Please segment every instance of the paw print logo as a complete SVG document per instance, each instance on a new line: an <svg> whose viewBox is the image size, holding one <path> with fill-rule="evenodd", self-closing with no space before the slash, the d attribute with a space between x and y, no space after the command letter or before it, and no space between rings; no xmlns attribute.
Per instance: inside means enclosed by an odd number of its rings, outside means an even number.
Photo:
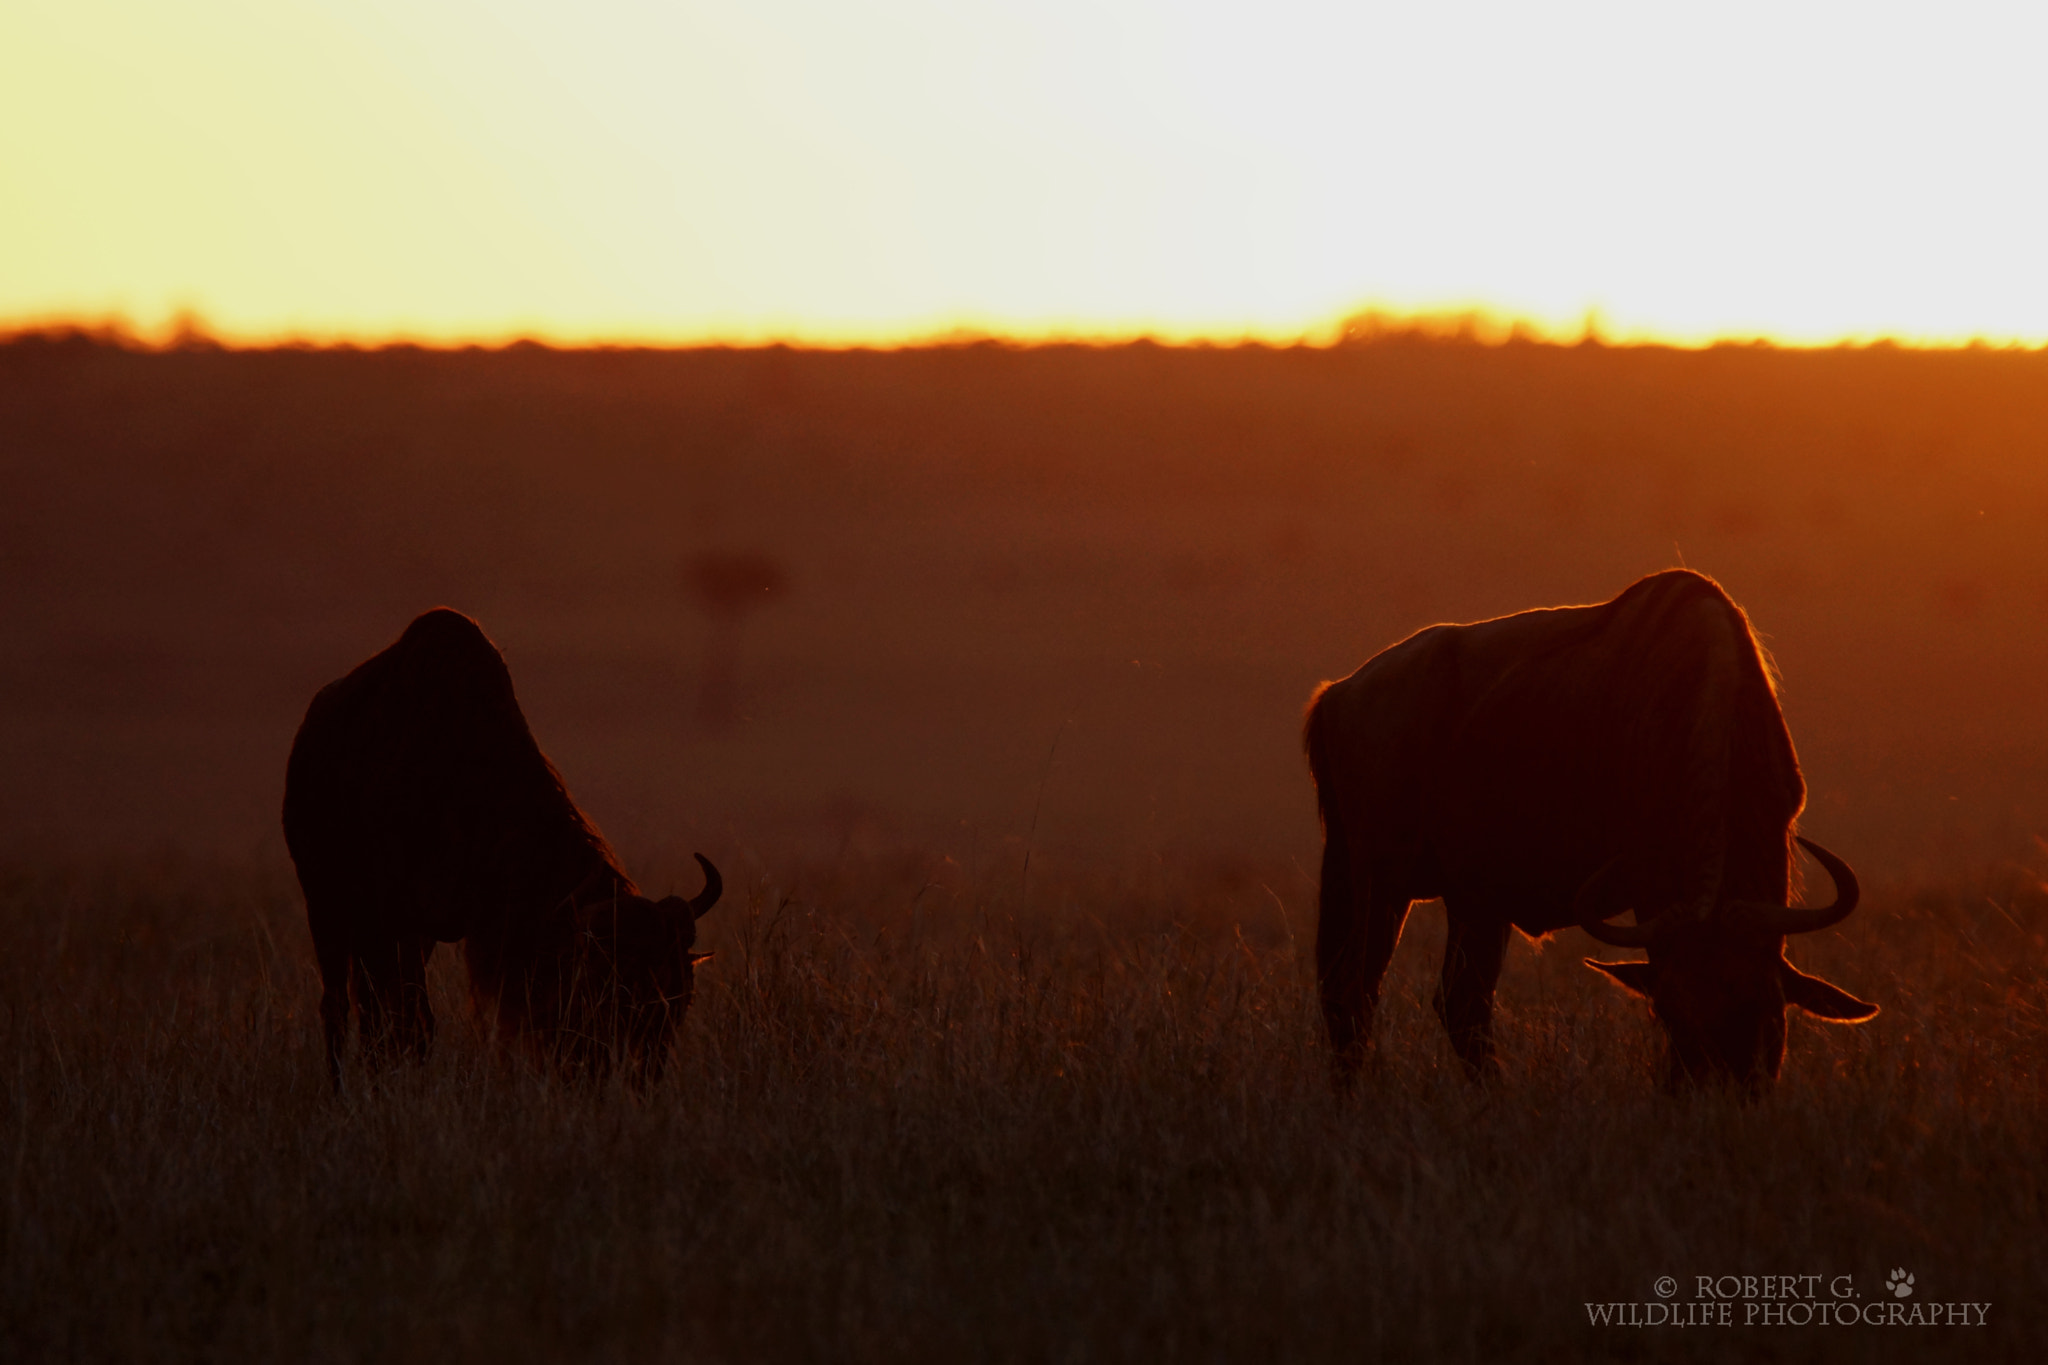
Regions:
<svg viewBox="0 0 2048 1365"><path fill-rule="evenodd" d="M1902 1268L1894 1268L1886 1281L1886 1288L1898 1298L1903 1299L1912 1295L1914 1291L1914 1276Z"/></svg>

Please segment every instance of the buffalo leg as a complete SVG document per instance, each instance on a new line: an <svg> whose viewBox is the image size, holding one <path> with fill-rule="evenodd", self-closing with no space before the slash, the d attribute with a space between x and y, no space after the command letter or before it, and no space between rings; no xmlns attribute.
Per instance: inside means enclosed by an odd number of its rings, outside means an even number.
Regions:
<svg viewBox="0 0 2048 1365"><path fill-rule="evenodd" d="M1448 932L1440 986L1433 1003L1468 1074L1479 1079L1498 1073L1498 1065L1492 1031L1492 1014L1495 991L1503 963L1510 926L1503 920L1461 915L1448 906Z"/></svg>
<svg viewBox="0 0 2048 1365"><path fill-rule="evenodd" d="M1358 886L1349 852L1340 836L1327 838L1322 869L1316 949L1319 991L1339 1087L1354 1080L1364 1060L1383 979L1404 925L1410 902L1405 894L1367 890Z"/></svg>
<svg viewBox="0 0 2048 1365"><path fill-rule="evenodd" d="M361 1014L364 1054L378 1066L399 1058L416 1060L425 1058L433 1036L433 1019L426 989L426 965L435 945L432 939L410 937L387 941L367 950L358 944L354 959L355 999Z"/></svg>
<svg viewBox="0 0 2048 1365"><path fill-rule="evenodd" d="M352 959L345 937L316 912L310 912L309 917L322 984L320 1010L327 1063L333 1088L338 1092L341 1086L342 1068L350 1010L350 982Z"/></svg>

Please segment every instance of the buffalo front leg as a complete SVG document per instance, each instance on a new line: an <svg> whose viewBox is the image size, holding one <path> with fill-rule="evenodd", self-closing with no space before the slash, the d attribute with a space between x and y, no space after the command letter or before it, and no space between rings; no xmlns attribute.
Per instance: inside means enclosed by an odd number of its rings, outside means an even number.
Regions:
<svg viewBox="0 0 2048 1365"><path fill-rule="evenodd" d="M350 1010L350 983L352 960L345 935L316 912L310 915L317 962L322 981L320 1011L327 1064L332 1087L339 1093Z"/></svg>
<svg viewBox="0 0 2048 1365"><path fill-rule="evenodd" d="M368 949L358 944L354 960L354 989L361 1017L364 1055L379 1067L397 1059L420 1060L427 1056L432 1040L434 1023L426 987L426 965L436 943L430 939L409 937L385 942Z"/></svg>
<svg viewBox="0 0 2048 1365"><path fill-rule="evenodd" d="M1318 984L1337 1084L1346 1089L1356 1079L1365 1059L1382 984L1411 903L1405 894L1361 886L1341 837L1327 839L1322 871L1316 952Z"/></svg>
<svg viewBox="0 0 2048 1365"><path fill-rule="evenodd" d="M1470 1077L1483 1080L1499 1073L1492 1028L1494 995L1504 959L1510 925L1504 921L1460 915L1453 909L1448 915L1448 933L1440 985L1433 1003L1454 1048Z"/></svg>

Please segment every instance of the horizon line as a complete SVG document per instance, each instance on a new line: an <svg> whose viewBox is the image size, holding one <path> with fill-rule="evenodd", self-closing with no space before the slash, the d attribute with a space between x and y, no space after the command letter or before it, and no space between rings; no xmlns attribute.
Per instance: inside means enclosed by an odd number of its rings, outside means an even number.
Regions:
<svg viewBox="0 0 2048 1365"><path fill-rule="evenodd" d="M2048 339L1984 334L1920 336L1894 333L1843 333L1822 340L1744 331L1697 337L1660 334L1648 328L1611 332L1597 310L1589 310L1575 327L1555 327L1481 307L1405 310L1373 305L1347 314L1333 323L1295 329L1182 329L1162 327L1042 329L953 324L926 328L876 329L868 336L807 335L800 329L665 338L625 331L609 335L533 326L446 333L334 329L222 332L195 309L182 309L157 327L142 326L119 312L94 316L55 314L0 320L0 347L82 341L136 353L310 351L361 352L412 350L442 353L526 350L565 352L775 350L834 353L990 348L1021 351L1064 348L1110 350L1139 346L1181 350L1341 350L1386 343L1419 343L1492 349L1516 347L1699 351L1739 349L1799 352L1866 350L1936 353L1975 352L2031 353L2048 350Z"/></svg>

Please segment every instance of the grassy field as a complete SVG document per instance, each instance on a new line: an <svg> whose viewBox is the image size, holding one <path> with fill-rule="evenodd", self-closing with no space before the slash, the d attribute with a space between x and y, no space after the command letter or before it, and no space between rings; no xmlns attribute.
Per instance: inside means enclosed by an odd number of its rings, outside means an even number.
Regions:
<svg viewBox="0 0 2048 1365"><path fill-rule="evenodd" d="M1577 965L1584 939L1515 948L1502 990L1506 1079L1483 1091L1464 1082L1426 1007L1440 918L1422 910L1397 961L1376 1071L1351 1103L1330 1094L1312 1010L1301 910L1147 868L1089 884L977 885L931 854L843 858L738 888L706 924L714 948L675 1068L648 1101L545 1084L499 1060L462 1020L458 968L440 969L441 1046L426 1068L331 1099L317 1052L313 976L290 880L186 863L7 873L0 882L0 1176L0 1358L26 1359L596 1359L989 1360L1726 1358L1884 1360L2033 1358L2043 1345L2048 989L2041 967L2048 898L2032 879L1877 900L1850 931L1798 945L1801 962L1885 1003L1868 1027L1796 1026L1783 1084L1761 1104L1654 1093L1655 1038L1642 1009ZM1654 1278L1672 1274L1689 1303L1699 1275L1818 1275L1822 1301L1842 1274L1868 1303L1896 1266L1915 1274L1916 1301L1989 1303L1986 1327L1742 1327L1625 1328L1588 1326L1586 1301L1655 1301Z"/></svg>
<svg viewBox="0 0 2048 1365"><path fill-rule="evenodd" d="M1560 1359L2034 1359L2046 1354L2048 833L2048 354L1466 346L1398 336L1330 350L956 346L904 352L148 351L79 336L0 344L0 1359ZM1579 965L1589 940L1513 945L1501 992L1504 1080L1467 1086L1428 1010L1442 916L1419 909L1394 964L1373 1074L1348 1102L1330 1093L1309 978L1318 833L1297 730L1309 689L1429 622L1605 597L1677 561L1718 576L1768 639L1812 792L1805 827L1865 875L1867 908L1792 955L1884 1011L1859 1029L1795 1022L1783 1082L1761 1103L1656 1093L1657 1035L1642 1006ZM709 964L672 1073L648 1099L547 1085L502 1061L465 1021L453 956L435 968L443 1034L426 1067L330 1097L319 1057L310 946L276 825L285 751L309 697L438 602L473 612L504 648L537 736L647 889L696 888L691 849L717 859L732 889L703 926ZM1699 1276L1804 1275L1824 1303L1989 1304L1986 1327L1742 1327L1589 1326L1587 1302L1700 1304ZM695 704L720 625L689 596L689 564L704 551L753 554L783 569L790 590L743 625L734 718L709 725Z"/></svg>

